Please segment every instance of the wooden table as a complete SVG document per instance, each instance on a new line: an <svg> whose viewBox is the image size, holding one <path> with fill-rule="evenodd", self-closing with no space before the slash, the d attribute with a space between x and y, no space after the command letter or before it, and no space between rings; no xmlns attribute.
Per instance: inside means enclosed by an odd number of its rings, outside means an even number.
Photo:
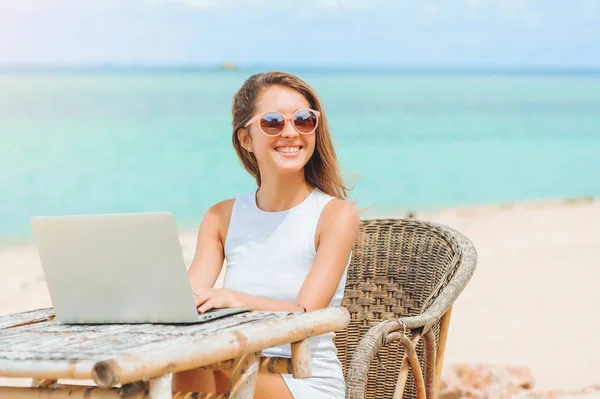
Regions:
<svg viewBox="0 0 600 399"><path fill-rule="evenodd" d="M274 373L292 373L297 379L310 377L310 350L307 338L345 328L349 321L349 312L343 307L332 307L308 313L253 312L193 325L136 324L84 325L65 325L55 321L52 309L43 309L0 317L0 377L33 378L32 387L0 387L0 398L103 398L154 399L191 397L196 398L225 398L248 399L253 397L258 370ZM172 393L171 374L198 367L231 370L231 386L227 395L219 396L200 393ZM292 359L260 358L261 350L291 342ZM93 380L97 386L62 385L57 382L59 378Z"/></svg>

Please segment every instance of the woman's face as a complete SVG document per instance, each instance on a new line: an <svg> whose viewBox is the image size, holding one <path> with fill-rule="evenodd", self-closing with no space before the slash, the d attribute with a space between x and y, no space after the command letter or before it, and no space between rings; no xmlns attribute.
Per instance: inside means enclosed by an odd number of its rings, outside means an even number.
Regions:
<svg viewBox="0 0 600 399"><path fill-rule="evenodd" d="M316 139L315 132L308 134L300 134L293 126L290 119L287 119L284 131L279 135L274 137L263 134L257 119L247 129L240 129L238 136L243 146L255 154L262 176L271 172L280 173L292 173L302 171L314 152ZM277 111L283 114L286 118L290 118L297 110L311 107L303 95L293 89L283 86L274 85L267 88L258 96L255 108L255 115L259 115L269 111Z"/></svg>

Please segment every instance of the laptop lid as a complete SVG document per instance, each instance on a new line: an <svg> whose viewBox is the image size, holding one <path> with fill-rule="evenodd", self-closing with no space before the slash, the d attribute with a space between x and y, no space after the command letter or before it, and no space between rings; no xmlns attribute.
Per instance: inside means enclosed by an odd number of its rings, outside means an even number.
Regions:
<svg viewBox="0 0 600 399"><path fill-rule="evenodd" d="M32 218L30 223L52 302L58 320L67 323L176 323L196 322L198 318L174 219L170 212L149 213L39 217Z"/></svg>

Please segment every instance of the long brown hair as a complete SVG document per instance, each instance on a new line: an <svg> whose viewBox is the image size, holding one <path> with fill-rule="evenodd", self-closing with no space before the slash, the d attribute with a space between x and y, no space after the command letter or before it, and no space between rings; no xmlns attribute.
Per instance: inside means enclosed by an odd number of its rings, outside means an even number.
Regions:
<svg viewBox="0 0 600 399"><path fill-rule="evenodd" d="M261 178L257 160L254 154L244 150L238 138L237 132L254 116L256 100L260 93L269 86L280 85L296 90L306 98L311 108L320 112L320 119L316 131L316 140L314 152L304 168L305 179L307 183L325 193L340 199L346 199L348 190L344 184L324 110L316 93L306 82L291 74L283 72L266 72L252 75L245 81L240 89L235 93L232 106L233 126L232 144L243 166L256 180L257 186L261 186Z"/></svg>

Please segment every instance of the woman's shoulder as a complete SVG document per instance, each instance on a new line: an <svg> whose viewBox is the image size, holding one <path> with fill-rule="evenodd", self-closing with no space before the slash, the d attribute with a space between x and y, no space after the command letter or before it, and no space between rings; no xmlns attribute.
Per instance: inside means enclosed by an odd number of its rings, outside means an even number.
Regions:
<svg viewBox="0 0 600 399"><path fill-rule="evenodd" d="M319 223L321 228L327 229L334 226L350 229L354 229L358 226L360 219L359 213L353 203L347 200L336 198L334 197L328 201L321 213Z"/></svg>
<svg viewBox="0 0 600 399"><path fill-rule="evenodd" d="M347 200L337 198L333 197L326 205L323 210L323 216L327 217L347 219L353 220L359 218L358 212L354 204Z"/></svg>
<svg viewBox="0 0 600 399"><path fill-rule="evenodd" d="M254 198L252 193L248 193L235 198L230 198L216 203L209 208L206 214L223 222L228 226L230 221L234 206L237 202L244 203L248 203Z"/></svg>
<svg viewBox="0 0 600 399"><path fill-rule="evenodd" d="M221 242L224 243L227 233L231 218L233 207L236 200L235 197L218 202L210 207L205 214L203 223L211 225Z"/></svg>
<svg viewBox="0 0 600 399"><path fill-rule="evenodd" d="M329 241L332 237L335 241L340 240L347 240L352 243L356 238L358 231L360 220L359 214L353 203L343 199L334 198L326 204L321 213L317 227L315 247L320 248L321 241L324 237L328 237Z"/></svg>
<svg viewBox="0 0 600 399"><path fill-rule="evenodd" d="M228 214L230 214L236 199L235 198L231 198L219 202L213 205L209 208L207 212L216 216L225 216Z"/></svg>

